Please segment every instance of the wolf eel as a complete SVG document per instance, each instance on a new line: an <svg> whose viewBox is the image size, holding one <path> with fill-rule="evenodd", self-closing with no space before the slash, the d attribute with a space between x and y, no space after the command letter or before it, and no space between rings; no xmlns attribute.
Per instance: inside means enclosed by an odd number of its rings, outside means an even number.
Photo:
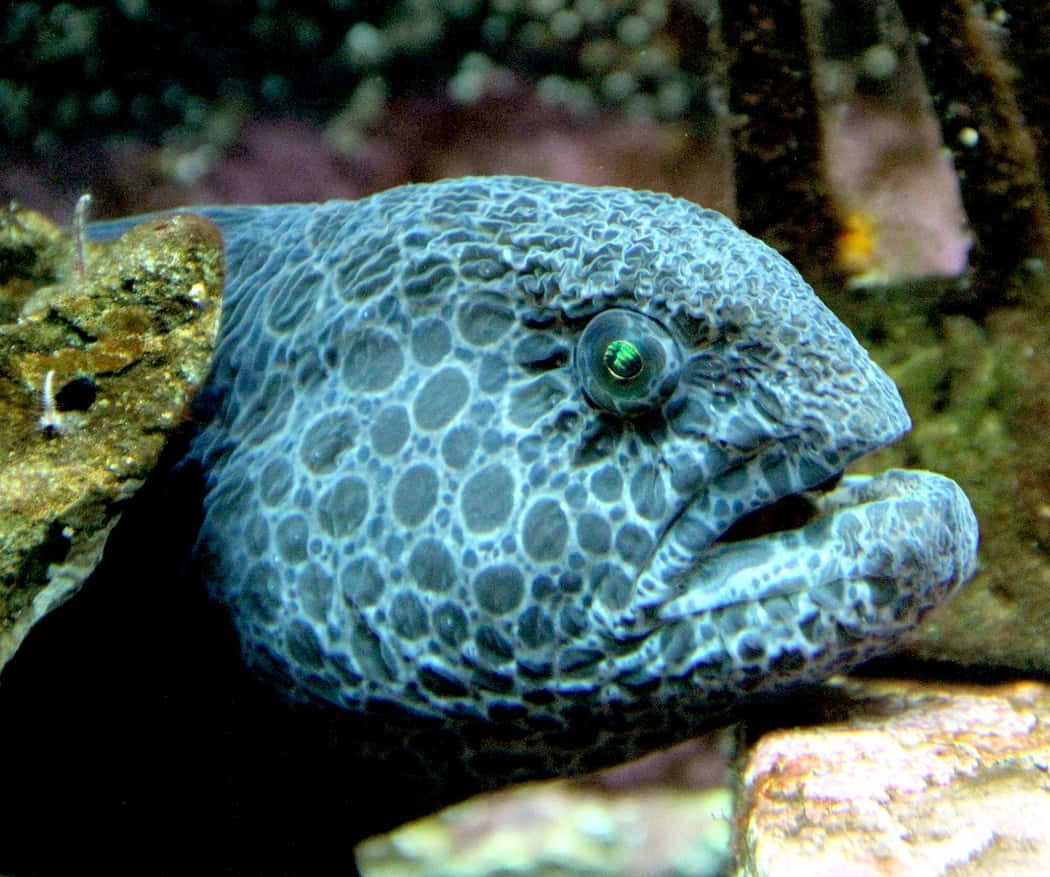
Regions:
<svg viewBox="0 0 1050 877"><path fill-rule="evenodd" d="M978 532L971 506L955 482L930 472L894 470L873 477L841 476L850 461L901 436L911 425L896 387L786 260L715 212L662 194L494 176L399 187L356 202L203 208L225 235L228 277L220 344L197 412L201 425L188 454L207 480L197 555L212 596L229 607L248 662L292 695L383 719L434 720L468 745L479 787L494 784L482 739L497 729L499 780L584 770L682 737L702 719L755 692L818 680L885 650L974 573ZM392 731L388 746L409 745Z"/></svg>

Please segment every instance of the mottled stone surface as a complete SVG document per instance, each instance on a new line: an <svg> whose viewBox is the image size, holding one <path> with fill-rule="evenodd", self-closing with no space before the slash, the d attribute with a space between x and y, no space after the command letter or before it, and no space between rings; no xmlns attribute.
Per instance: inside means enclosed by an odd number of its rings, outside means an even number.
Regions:
<svg viewBox="0 0 1050 877"><path fill-rule="evenodd" d="M601 773L587 781L533 783L481 796L362 843L355 852L363 877L417 877L439 874L449 877L482 877L493 874L552 875L621 875L625 877L654 877L658 875L689 875L695 877L724 874L729 864L731 792L724 784L728 757L723 737L712 735Z"/></svg>
<svg viewBox="0 0 1050 877"><path fill-rule="evenodd" d="M986 687L970 685L926 685L916 682L850 680L842 684L854 700L846 720L818 727L778 731L763 737L752 752L741 781L736 837L741 875L880 875L987 874L1042 875L1050 872L1050 689L1033 681Z"/></svg>
<svg viewBox="0 0 1050 877"><path fill-rule="evenodd" d="M122 506L155 465L168 434L180 424L192 396L207 372L218 326L223 275L222 241L218 230L207 220L188 215L139 226L109 246L89 246L83 270L78 268L74 244L39 215L13 207L0 213L0 638L0 668L14 652L32 625L77 589L95 565Z"/></svg>

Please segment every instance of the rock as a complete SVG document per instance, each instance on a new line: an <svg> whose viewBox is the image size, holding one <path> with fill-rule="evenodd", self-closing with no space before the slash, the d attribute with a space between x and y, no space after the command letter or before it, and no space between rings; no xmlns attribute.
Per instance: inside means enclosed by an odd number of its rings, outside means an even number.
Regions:
<svg viewBox="0 0 1050 877"><path fill-rule="evenodd" d="M840 683L855 701L846 720L823 726L776 731L764 736L753 750L741 781L736 839L740 876L968 874L1045 875L1050 871L1050 688L1031 681L991 687L849 680Z"/></svg>
<svg viewBox="0 0 1050 877"><path fill-rule="evenodd" d="M75 244L40 215L14 206L0 212L0 517L0 669L12 655L35 622L77 590L99 560L105 541L123 506L156 464L169 433L179 426L208 369L218 329L223 278L222 237L215 225L200 217L184 215L140 225L110 245L88 245L80 267Z"/></svg>
<svg viewBox="0 0 1050 877"><path fill-rule="evenodd" d="M533 783L477 797L359 844L355 854L362 877L417 877L439 873L447 877L481 877L492 874L604 875L608 877L653 877L657 875L720 876L729 863L731 792L723 784L726 762L725 748L713 735L596 775L592 780Z"/></svg>

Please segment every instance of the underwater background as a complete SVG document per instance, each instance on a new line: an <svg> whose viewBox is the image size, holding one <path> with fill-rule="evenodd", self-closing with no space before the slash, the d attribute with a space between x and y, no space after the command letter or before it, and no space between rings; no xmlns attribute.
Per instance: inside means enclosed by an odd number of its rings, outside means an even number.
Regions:
<svg viewBox="0 0 1050 877"><path fill-rule="evenodd" d="M199 11L168 0L122 0L96 4L13 2L0 20L0 196L68 224L82 192L93 194L92 219L181 205L356 198L405 182L471 174L513 173L666 191L717 209L788 257L899 385L915 425L908 437L862 462L864 471L898 465L939 471L956 479L971 498L981 524L980 572L953 603L933 614L902 651L865 672L957 683L1045 680L1050 674L1050 365L1047 264L1050 236L1046 175L1050 153L1050 4L898 0L733 3L708 0L403 0L399 2L217 2ZM188 861L203 873L314 873L335 862L352 874L352 848L370 825L389 827L400 790L382 789L382 775L336 778L338 745L322 721L305 732L244 678L220 616L134 550L150 521L123 521L114 535L127 550L107 560L82 594L39 624L0 679L0 874L61 873L71 862L96 863L116 873L172 873ZM608 795L629 787L668 825L689 811L683 801L701 787L724 797L692 801L699 808L736 807L736 853L747 849L746 815L727 797L722 740L600 781L596 808L610 807ZM728 823L687 821L694 864L654 869L654 851L596 873L718 873L728 868ZM841 717L846 707L799 703L797 719L752 717L751 729ZM506 863L545 844L502 840ZM893 692L910 705L941 695L921 686ZM1045 725L1047 696L1025 688L1028 708ZM0 268L5 283L23 268L4 250ZM571 822L574 804L557 798L554 822ZM606 833L618 834L616 815L602 810Z"/></svg>

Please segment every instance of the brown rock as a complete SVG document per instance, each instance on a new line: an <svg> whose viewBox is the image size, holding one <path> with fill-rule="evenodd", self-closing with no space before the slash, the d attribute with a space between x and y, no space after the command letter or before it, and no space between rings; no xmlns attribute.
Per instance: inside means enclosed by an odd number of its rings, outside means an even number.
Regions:
<svg viewBox="0 0 1050 877"><path fill-rule="evenodd" d="M156 464L168 434L179 425L208 370L218 328L223 277L222 238L216 226L200 217L182 215L141 225L110 245L88 245L84 270L77 269L73 243L39 215L13 207L0 212L0 669L37 620L73 593L93 569L123 505Z"/></svg>
<svg viewBox="0 0 1050 877"><path fill-rule="evenodd" d="M363 877L409 877L438 874L448 877L482 877L493 874L608 875L612 877L651 877L687 874L696 877L723 875L729 862L731 792L722 783L727 765L726 747L716 734L596 775L591 780L532 783L480 796L361 843L354 852Z"/></svg>
<svg viewBox="0 0 1050 877"><path fill-rule="evenodd" d="M985 874L1046 875L1050 870L1050 688L1031 681L992 687L953 685L932 686L916 682L849 682L841 683L857 701L846 721L819 727L778 731L763 737L754 749L742 778L736 841L741 875L972 875Z"/></svg>

